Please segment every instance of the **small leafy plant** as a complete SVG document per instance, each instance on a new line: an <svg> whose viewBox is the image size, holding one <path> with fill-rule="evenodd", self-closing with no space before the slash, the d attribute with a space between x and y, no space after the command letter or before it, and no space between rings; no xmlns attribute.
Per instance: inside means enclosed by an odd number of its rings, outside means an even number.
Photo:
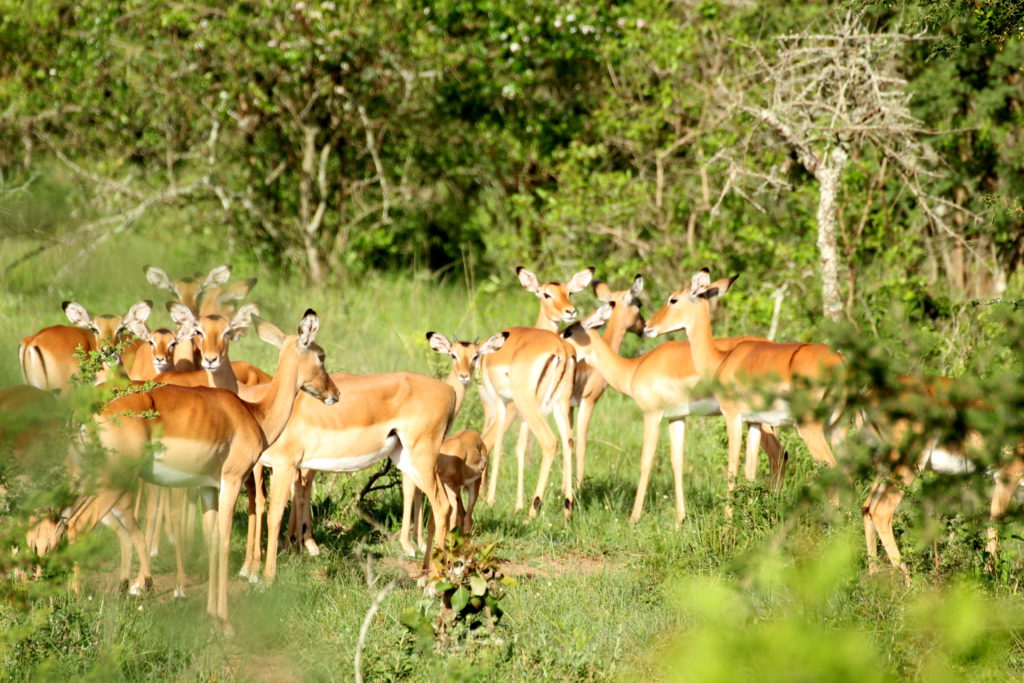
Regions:
<svg viewBox="0 0 1024 683"><path fill-rule="evenodd" d="M456 527L447 535L443 546L434 549L430 560L436 577L427 585L427 593L440 598L441 607L439 615L432 625L422 609L411 608L403 614L402 622L413 635L419 646L436 638L443 642L452 634L463 631L468 633L483 626L491 634L504 613L500 603L505 594L505 588L516 585L514 578L504 576L500 569L500 561L496 556L497 542L483 546L475 544Z"/></svg>

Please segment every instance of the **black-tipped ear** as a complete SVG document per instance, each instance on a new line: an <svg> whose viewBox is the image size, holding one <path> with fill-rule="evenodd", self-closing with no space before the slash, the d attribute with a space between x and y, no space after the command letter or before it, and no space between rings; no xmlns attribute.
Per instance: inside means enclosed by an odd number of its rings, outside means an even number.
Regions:
<svg viewBox="0 0 1024 683"><path fill-rule="evenodd" d="M317 315L315 311L313 309L309 308L310 309L307 309L303 316L304 317L312 315L315 316Z"/></svg>
<svg viewBox="0 0 1024 683"><path fill-rule="evenodd" d="M431 338L435 333L434 331L428 331L425 336L427 340L430 340Z"/></svg>
<svg viewBox="0 0 1024 683"><path fill-rule="evenodd" d="M736 273L729 278L729 283L730 287L737 280L740 275L740 273Z"/></svg>
<svg viewBox="0 0 1024 683"><path fill-rule="evenodd" d="M510 335L510 331L506 330L502 332L503 337L507 339Z"/></svg>
<svg viewBox="0 0 1024 683"><path fill-rule="evenodd" d="M520 265L518 266L516 266L515 271L517 275L518 276L521 271L524 270L524 267Z"/></svg>
<svg viewBox="0 0 1024 683"><path fill-rule="evenodd" d="M710 270L706 267L702 268L701 268L699 272L707 274L709 277L710 275Z"/></svg>
<svg viewBox="0 0 1024 683"><path fill-rule="evenodd" d="M70 301L63 301L61 305L62 310L66 311L68 306L73 302Z"/></svg>
<svg viewBox="0 0 1024 683"><path fill-rule="evenodd" d="M611 302L607 302L606 306L607 305L612 309L614 309L616 305L617 302L613 301L609 301Z"/></svg>

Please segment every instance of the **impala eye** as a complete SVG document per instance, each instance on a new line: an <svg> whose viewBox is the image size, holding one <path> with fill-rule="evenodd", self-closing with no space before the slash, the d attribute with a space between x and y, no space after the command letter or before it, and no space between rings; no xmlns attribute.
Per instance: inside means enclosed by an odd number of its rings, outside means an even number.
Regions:
<svg viewBox="0 0 1024 683"><path fill-rule="evenodd" d="M677 303L678 301L678 299L674 297L673 297L669 299L668 303L671 305L673 305Z"/></svg>
<svg viewBox="0 0 1024 683"><path fill-rule="evenodd" d="M553 298L553 295L548 292L544 292L544 298L550 299Z"/></svg>

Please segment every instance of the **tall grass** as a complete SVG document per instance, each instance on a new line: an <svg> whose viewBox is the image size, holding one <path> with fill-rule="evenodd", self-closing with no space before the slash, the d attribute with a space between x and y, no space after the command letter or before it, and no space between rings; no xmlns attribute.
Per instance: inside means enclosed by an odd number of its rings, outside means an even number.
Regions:
<svg viewBox="0 0 1024 683"><path fill-rule="evenodd" d="M418 651L400 621L404 609L437 607L404 573L394 537L376 534L348 504L368 474L320 478L316 493L318 557L287 556L272 589L234 582L229 593L236 638L220 639L205 614L205 561L198 552L191 558L187 600L170 598L173 561L166 551L155 560L156 594L135 601L118 595L111 574L118 563L114 534L100 527L74 551L84 566L84 588L78 596L66 592L67 565L49 565L47 578L29 588L9 582L0 613L0 669L12 680L71 678L145 678L181 680L330 680L350 678L360 624L377 588L395 575L403 576L374 621L364 656L365 675L372 680L807 680L1010 680L1024 676L1019 542L1006 544L1014 565L1005 580L991 581L982 573L977 534L951 523L942 528L943 563L935 574L931 544L903 542L916 576L906 589L895 574L865 575L858 504L868 483L858 480L840 510L831 510L814 491L819 471L793 433L782 434L792 465L785 487L778 494L759 482L739 486L734 519L724 517L726 437L720 419L691 419L687 434L685 482L690 518L675 529L666 441L663 437L643 519L633 527L627 521L639 468L641 419L632 401L610 390L598 406L591 434L587 479L571 521L563 522L553 486L538 519L530 522L512 509L515 458L505 458L497 505L477 507L478 533L482 541L497 541L508 573L520 580L505 600L506 617L493 636L467 636L438 651ZM146 235L81 255L55 250L15 268L0 296L0 347L9 351L0 365L0 384L19 382L15 351L19 337L52 324L64 324L59 302L74 298L94 313L123 312L138 299L165 299L143 279L142 265L159 264L175 277L232 261L237 276L260 278L250 299L262 302L264 317L290 330L308 306L319 311L328 369L360 373L408 370L443 376L448 362L429 350L424 335L429 329L464 338L482 337L511 325L530 325L536 316L536 301L509 277L479 282L414 275L374 274L316 289L264 269L243 254L202 255ZM365 508L390 530L397 531L401 493L394 488L370 496ZM232 346L232 356L272 370L276 351L250 336ZM471 392L457 426L481 428L481 411ZM28 245L0 242L0 263L8 263ZM238 569L243 540L236 532L231 569ZM630 338L624 350L633 354L654 343ZM923 533L902 514L905 540ZM150 326L170 324L159 304ZM58 278L53 274L74 257L82 259ZM527 480L535 480L538 457L532 455ZM595 300L583 294L580 309L589 311ZM659 302L667 292L651 292L647 299ZM367 586L367 556L374 588Z"/></svg>

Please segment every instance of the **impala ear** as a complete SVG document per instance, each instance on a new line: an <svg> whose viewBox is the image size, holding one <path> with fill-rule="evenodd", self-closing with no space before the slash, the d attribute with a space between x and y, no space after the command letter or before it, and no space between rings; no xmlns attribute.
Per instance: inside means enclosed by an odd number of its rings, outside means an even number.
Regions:
<svg viewBox="0 0 1024 683"><path fill-rule="evenodd" d="M637 274L630 288L630 293L634 298L638 298L641 293L642 293L644 284L643 280L643 276L641 274Z"/></svg>
<svg viewBox="0 0 1024 683"><path fill-rule="evenodd" d="M711 284L710 272L707 268L703 268L694 275L691 280L690 295L696 295Z"/></svg>
<svg viewBox="0 0 1024 683"><path fill-rule="evenodd" d="M739 273L729 278L721 279L711 284L704 290L698 293L697 296L702 298L709 299L717 297L726 293L739 276Z"/></svg>
<svg viewBox="0 0 1024 683"><path fill-rule="evenodd" d="M88 328L92 328L92 319L84 307L77 303L67 301L62 303L62 308L69 320L72 324L81 327Z"/></svg>
<svg viewBox="0 0 1024 683"><path fill-rule="evenodd" d="M217 296L217 304L224 304L246 297L257 282L257 278L250 278L243 280L239 280L224 288L221 293Z"/></svg>
<svg viewBox="0 0 1024 683"><path fill-rule="evenodd" d="M191 309L187 306L178 302L167 302L166 306L167 310L177 327L175 338L177 343L192 338L195 334L198 323L194 314Z"/></svg>
<svg viewBox="0 0 1024 683"><path fill-rule="evenodd" d="M230 322L228 332L229 339L234 340L242 337L252 324L252 316L259 314L260 310L259 304L255 303L248 303L240 308Z"/></svg>
<svg viewBox="0 0 1024 683"><path fill-rule="evenodd" d="M516 272L520 282L525 289L539 296L541 293L539 280L535 274L527 268L518 265Z"/></svg>
<svg viewBox="0 0 1024 683"><path fill-rule="evenodd" d="M148 341L151 335L145 323L152 311L152 302L147 300L139 302L132 306L122 320L122 326L130 331L138 338Z"/></svg>
<svg viewBox="0 0 1024 683"><path fill-rule="evenodd" d="M584 329L592 329L597 328L605 324L611 316L616 303L613 301L604 304L579 322Z"/></svg>
<svg viewBox="0 0 1024 683"><path fill-rule="evenodd" d="M510 334L508 331L504 331L491 336L484 342L478 346L478 353L481 355L493 353L499 350L504 344Z"/></svg>
<svg viewBox="0 0 1024 683"><path fill-rule="evenodd" d="M158 267L152 266L144 266L144 273L149 283L156 287L170 292L178 296L177 290L172 280L164 270Z"/></svg>
<svg viewBox="0 0 1024 683"><path fill-rule="evenodd" d="M298 327L298 343L303 347L308 347L314 342L319 328L319 320L317 314L311 309L307 309Z"/></svg>
<svg viewBox="0 0 1024 683"><path fill-rule="evenodd" d="M258 338L278 348L282 348L287 337L285 333L276 326L256 315L252 315L251 318L252 325L255 329Z"/></svg>
<svg viewBox="0 0 1024 683"><path fill-rule="evenodd" d="M581 291L589 285L593 277L595 271L595 267L590 267L573 275L567 283L567 288L570 294Z"/></svg>
<svg viewBox="0 0 1024 683"><path fill-rule="evenodd" d="M225 264L213 268L206 277L200 288L200 292L212 286L220 286L224 284L230 279L231 273L231 266Z"/></svg>
<svg viewBox="0 0 1024 683"><path fill-rule="evenodd" d="M442 334L431 331L425 334L431 349L438 353L445 354L451 354L451 342Z"/></svg>
<svg viewBox="0 0 1024 683"><path fill-rule="evenodd" d="M613 293L609 286L604 281L594 281L592 284L592 288L595 295L600 301L605 302L611 300Z"/></svg>

